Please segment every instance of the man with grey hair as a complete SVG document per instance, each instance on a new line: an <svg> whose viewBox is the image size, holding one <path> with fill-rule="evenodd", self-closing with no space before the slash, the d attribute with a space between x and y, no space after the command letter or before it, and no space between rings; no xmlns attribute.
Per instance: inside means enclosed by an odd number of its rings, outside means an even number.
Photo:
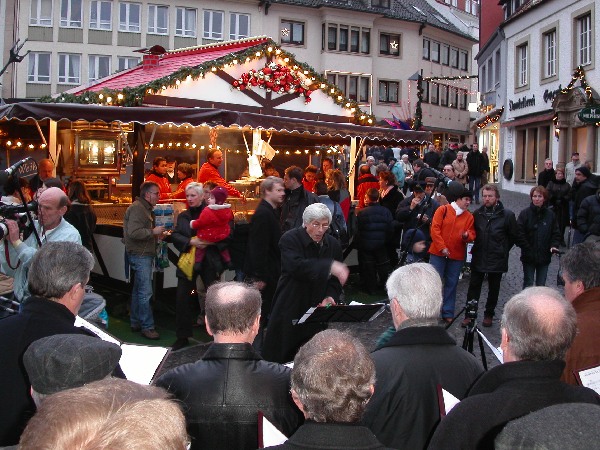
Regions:
<svg viewBox="0 0 600 450"><path fill-rule="evenodd" d="M29 394L30 383L23 365L23 355L31 343L41 338L58 334L87 334L83 329L74 326L74 322L84 297L85 287L94 264L94 259L90 252L81 245L70 242L46 242L34 255L29 269L28 282L31 295L23 305L20 313L2 320L0 331L0 353L2 357L0 368L0 396L2 403L0 410L0 446L14 445L18 442L20 434L35 410L35 406Z"/></svg>
<svg viewBox="0 0 600 450"><path fill-rule="evenodd" d="M29 295L27 288L27 277L30 264L33 257L38 250L39 246L36 236L32 233L27 236L23 236L17 222L6 218L6 225L9 232L0 245L0 263L2 267L2 272L14 278L13 288L15 299L22 303ZM38 199L38 219L34 221L33 225L37 231L42 244L49 242L66 241L81 244L81 238L78 230L63 218L70 203L66 194L60 188L52 187L43 191Z"/></svg>
<svg viewBox="0 0 600 450"><path fill-rule="evenodd" d="M564 293L566 298L572 305L577 315L577 322L578 332L573 343L566 356L566 366L561 379L570 384L578 384L574 372L580 370L600 365L600 329L598 325L600 321L600 241L595 242L585 242L574 246L562 257L562 275L565 285Z"/></svg>
<svg viewBox="0 0 600 450"><path fill-rule="evenodd" d="M296 355L292 372L291 390L292 398L307 420L284 444L272 448L277 449L380 449L384 448L369 429L358 424L366 406L373 393L375 380L375 370L373 362L364 346L355 338L345 333L335 330L326 330L317 334L301 348Z"/></svg>
<svg viewBox="0 0 600 450"><path fill-rule="evenodd" d="M509 421L549 406L562 403L589 403L600 404L600 397L593 390L579 386L571 386L559 381L565 365L564 358L577 332L576 314L572 306L555 290L545 287L530 287L512 297L505 305L501 325L502 338L501 342L504 364L494 367L479 378L471 388L467 398L462 401L442 420L433 437L429 449L494 448L494 439Z"/></svg>
<svg viewBox="0 0 600 450"><path fill-rule="evenodd" d="M436 270L428 263L414 263L396 269L389 277L386 284L394 326L397 331L391 338L372 354L376 366L377 380L373 397L367 408L363 421L373 432L382 443L393 448L423 449L440 418L438 385L458 398L463 398L472 382L484 371L474 356L457 346L455 340L437 323L442 302L442 282Z"/></svg>
<svg viewBox="0 0 600 450"><path fill-rule="evenodd" d="M212 284L206 293L206 330L215 339L200 361L180 366L166 373L157 380L156 385L165 388L184 404L188 432L192 439L192 449L255 449L258 445L258 412L262 411L284 434L289 435L297 428L300 416L289 394L290 370L284 366L264 361L251 345L259 330L261 303L260 291L252 286L237 282L225 282Z"/></svg>
<svg viewBox="0 0 600 450"><path fill-rule="evenodd" d="M305 208L303 215L303 226L286 232L280 239L279 246L281 253L281 273L273 301L273 308L264 342L263 355L267 360L284 363L292 360L297 350L314 335L326 328L326 324L316 323L294 325L293 321L299 320L310 307L333 305L338 302L350 270L342 261L342 251L339 241L327 232L332 216L327 206L321 203L314 203Z"/></svg>

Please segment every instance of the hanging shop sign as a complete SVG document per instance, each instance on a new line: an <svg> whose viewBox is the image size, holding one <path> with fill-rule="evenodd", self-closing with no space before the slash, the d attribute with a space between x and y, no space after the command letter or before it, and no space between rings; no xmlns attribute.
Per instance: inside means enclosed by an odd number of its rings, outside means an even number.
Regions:
<svg viewBox="0 0 600 450"><path fill-rule="evenodd" d="M593 107L586 107L580 110L578 114L578 118L585 123L596 123L600 122L600 106L595 106Z"/></svg>

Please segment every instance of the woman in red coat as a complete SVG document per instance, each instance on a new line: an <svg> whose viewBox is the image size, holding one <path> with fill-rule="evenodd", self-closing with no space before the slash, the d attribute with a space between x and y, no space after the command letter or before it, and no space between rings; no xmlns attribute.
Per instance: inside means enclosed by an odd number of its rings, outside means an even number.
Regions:
<svg viewBox="0 0 600 450"><path fill-rule="evenodd" d="M172 199L186 199L186 195L185 191L188 184L193 181L194 169L190 164L186 163L180 163L177 167L177 175L180 182L176 190L172 195ZM186 206L189 207L187 204L186 202Z"/></svg>

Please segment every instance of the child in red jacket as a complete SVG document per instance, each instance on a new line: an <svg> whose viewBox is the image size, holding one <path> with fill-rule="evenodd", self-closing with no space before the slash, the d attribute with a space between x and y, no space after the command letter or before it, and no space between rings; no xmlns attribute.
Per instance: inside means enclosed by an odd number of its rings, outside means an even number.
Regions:
<svg viewBox="0 0 600 450"><path fill-rule="evenodd" d="M207 200L207 205L202 211L199 218L190 222L191 228L197 231L197 237L202 240L213 243L219 242L227 238L231 232L229 223L233 220L233 214L231 210L231 204L225 203L227 196L227 192L225 188L218 186L210 191L210 195ZM228 249L224 248L220 253L223 260L227 266L231 266L231 258ZM206 252L206 248L197 248L195 255L195 262L198 263L202 261Z"/></svg>

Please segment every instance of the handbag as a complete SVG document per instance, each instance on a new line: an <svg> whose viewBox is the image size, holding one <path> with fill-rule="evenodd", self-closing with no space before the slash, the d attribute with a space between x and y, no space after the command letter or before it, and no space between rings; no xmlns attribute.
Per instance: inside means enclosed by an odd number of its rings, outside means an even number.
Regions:
<svg viewBox="0 0 600 450"><path fill-rule="evenodd" d="M192 281L193 275L193 271L195 260L196 247L192 246L190 250L186 252L182 252L177 263L177 267L181 270L188 280Z"/></svg>

